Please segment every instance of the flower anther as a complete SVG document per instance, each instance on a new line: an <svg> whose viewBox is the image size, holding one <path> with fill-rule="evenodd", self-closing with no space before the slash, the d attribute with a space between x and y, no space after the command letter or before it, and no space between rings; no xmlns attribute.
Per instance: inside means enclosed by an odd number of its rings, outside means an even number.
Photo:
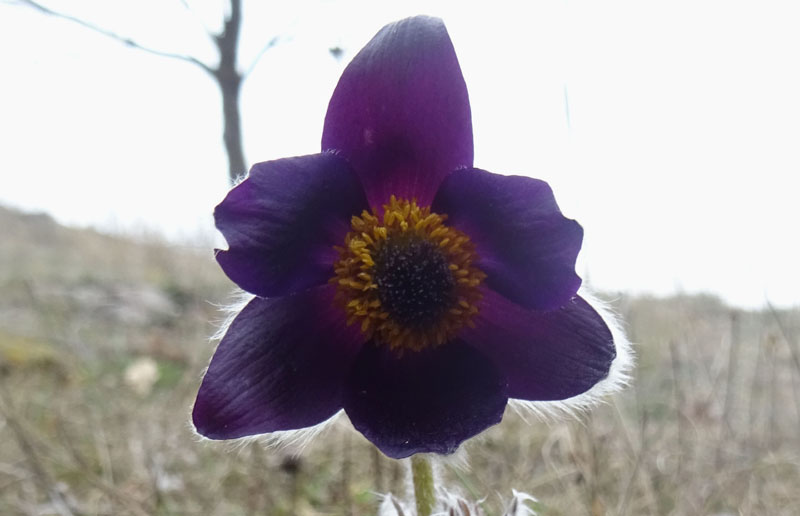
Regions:
<svg viewBox="0 0 800 516"><path fill-rule="evenodd" d="M334 266L335 276L330 280L338 286L336 299L346 310L348 324L359 323L362 332L369 338L400 352L408 350L416 351L443 344L455 336L466 325L473 327L472 317L478 312L478 302L482 297L479 287L486 275L473 264L477 261L475 247L466 234L445 224L448 215L432 213L430 207L421 207L413 200L398 199L394 195L384 207L382 216L365 211L351 219L352 230L346 235L343 247L337 247L339 259Z"/></svg>

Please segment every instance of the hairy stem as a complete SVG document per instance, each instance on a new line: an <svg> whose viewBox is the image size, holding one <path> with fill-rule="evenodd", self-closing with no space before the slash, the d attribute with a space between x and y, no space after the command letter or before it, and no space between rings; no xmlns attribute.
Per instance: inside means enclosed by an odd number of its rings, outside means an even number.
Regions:
<svg viewBox="0 0 800 516"><path fill-rule="evenodd" d="M435 501L433 472L432 467L428 459L421 455L414 455L411 459L411 466L415 500L416 500L417 516L430 516L433 510Z"/></svg>

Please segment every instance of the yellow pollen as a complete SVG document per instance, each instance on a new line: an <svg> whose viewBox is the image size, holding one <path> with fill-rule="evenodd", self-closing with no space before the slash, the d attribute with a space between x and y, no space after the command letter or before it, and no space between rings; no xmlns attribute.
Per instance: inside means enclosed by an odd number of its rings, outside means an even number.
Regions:
<svg viewBox="0 0 800 516"><path fill-rule="evenodd" d="M351 219L351 230L345 237L344 245L334 247L340 256L334 267L335 275L330 281L338 286L336 300L346 312L348 324L359 324L361 330L369 339L398 351L417 351L449 341L465 326L474 327L473 317L478 311L477 305L482 296L478 287L487 276L473 264L477 260L474 245L465 234L444 224L447 215L431 213L430 207L419 207L414 200L409 201L392 196L389 203L383 206L383 217L365 211ZM446 292L434 293L436 305L441 299L444 304L431 313L431 322L422 326L398 321L397 312L383 306L378 281L376 259L380 260L380 252L385 247L402 249L407 242L423 243L442 262L443 272L434 278L450 286Z"/></svg>

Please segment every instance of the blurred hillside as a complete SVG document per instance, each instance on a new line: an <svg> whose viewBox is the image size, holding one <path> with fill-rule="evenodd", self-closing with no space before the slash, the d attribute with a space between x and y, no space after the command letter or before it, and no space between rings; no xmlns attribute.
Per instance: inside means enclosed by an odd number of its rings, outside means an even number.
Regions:
<svg viewBox="0 0 800 516"><path fill-rule="evenodd" d="M342 419L297 457L292 449L267 448L259 444L201 443L190 430L189 413L202 372L214 349L208 339L233 288L214 262L210 249L179 247L152 239L130 239L60 226L47 216L0 210L0 515L251 515L356 515L376 513L376 492L404 494L403 465L382 457ZM542 515L798 514L800 499L800 310L743 311L731 309L714 297L629 298L621 294L608 297L625 319L630 338L637 344L638 364L634 386L593 412L568 422L545 424L509 413L502 423L467 445L468 469L447 463L442 467L449 486L474 499L484 498L486 515L496 515L514 487L540 498Z"/></svg>

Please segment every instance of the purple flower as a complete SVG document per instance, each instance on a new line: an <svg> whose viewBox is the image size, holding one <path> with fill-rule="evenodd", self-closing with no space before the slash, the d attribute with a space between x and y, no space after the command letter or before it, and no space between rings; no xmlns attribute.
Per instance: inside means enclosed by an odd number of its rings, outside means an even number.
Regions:
<svg viewBox="0 0 800 516"><path fill-rule="evenodd" d="M227 439L308 427L322 423L343 409L357 429L389 457L400 458L421 452L451 453L464 441L500 421L509 400L586 402L618 383L615 338L603 318L577 292L581 282L574 265L582 240L582 226L562 215L546 182L530 178L498 175L474 167L469 97L452 44L441 19L414 17L385 26L347 66L329 104L322 139L322 153L256 164L215 210L216 224L230 246L216 255L226 275L253 297L230 323L208 367L194 406L193 419L197 432L211 439Z"/></svg>

